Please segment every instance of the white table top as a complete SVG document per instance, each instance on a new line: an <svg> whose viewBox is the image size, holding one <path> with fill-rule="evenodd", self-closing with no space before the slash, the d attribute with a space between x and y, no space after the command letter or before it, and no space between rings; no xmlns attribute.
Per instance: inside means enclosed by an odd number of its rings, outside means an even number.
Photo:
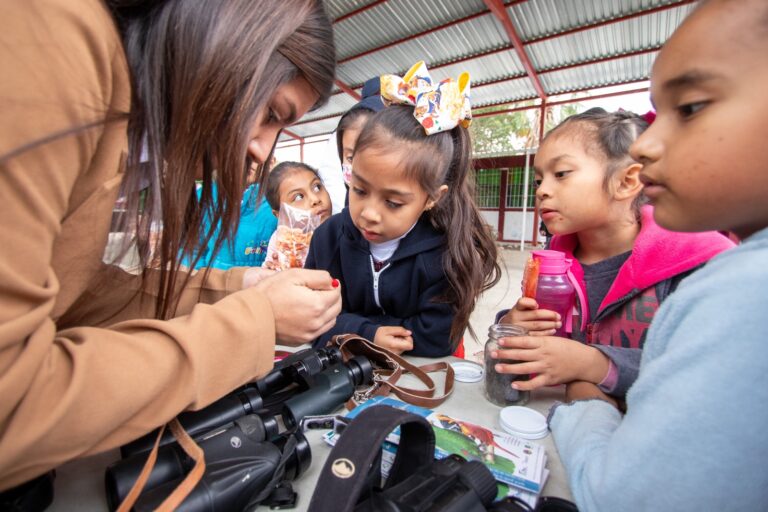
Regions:
<svg viewBox="0 0 768 512"><path fill-rule="evenodd" d="M54 502L48 510L52 512L74 511L101 512L108 510L104 490L104 471L107 465L119 458L119 453L115 450L106 453L68 463L57 470ZM483 395L483 382L467 383L456 382L452 396L436 409L450 416L502 431L498 421L498 413L500 408L488 402ZM325 430L307 432L306 436L312 448L312 463L308 470L292 483L298 494L297 508L293 509L299 512L307 510L317 479L332 448L321 439ZM550 434L544 438L534 441L545 446L550 474L541 495L573 499L567 484L567 479ZM553 401L563 398L563 386L543 388L532 393L531 401L526 405L546 415ZM419 365L429 360L409 358ZM435 380L438 387L441 383L438 376ZM404 381L405 385L417 386ZM343 407L338 412L343 415Z"/></svg>

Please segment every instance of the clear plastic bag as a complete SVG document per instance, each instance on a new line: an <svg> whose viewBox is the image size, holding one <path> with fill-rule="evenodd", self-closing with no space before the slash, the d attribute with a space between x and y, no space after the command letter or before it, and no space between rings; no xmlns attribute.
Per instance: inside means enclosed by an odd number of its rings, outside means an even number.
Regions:
<svg viewBox="0 0 768 512"><path fill-rule="evenodd" d="M280 207L277 229L270 243L264 266L276 270L281 270L291 268L299 268L303 267L308 251L313 232L322 222L320 215L312 215L311 211L296 208L283 203Z"/></svg>

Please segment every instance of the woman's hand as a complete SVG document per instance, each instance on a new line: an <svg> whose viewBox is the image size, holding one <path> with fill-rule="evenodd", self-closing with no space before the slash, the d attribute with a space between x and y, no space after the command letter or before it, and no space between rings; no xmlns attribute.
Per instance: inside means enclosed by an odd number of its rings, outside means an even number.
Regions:
<svg viewBox="0 0 768 512"><path fill-rule="evenodd" d="M300 269L289 269L277 273L258 282L255 287L263 293L271 303L275 320L276 338L282 344L294 346L309 342L326 332L335 325L336 317L341 313L341 299L339 282L331 277L327 271Z"/></svg>
<svg viewBox="0 0 768 512"><path fill-rule="evenodd" d="M275 271L271 269L263 267L254 267L247 269L243 276L243 288L253 287L261 281L266 278L274 275Z"/></svg>
<svg viewBox="0 0 768 512"><path fill-rule="evenodd" d="M413 348L412 332L400 326L381 326L376 331L373 343L387 349L397 354L414 349Z"/></svg>
<svg viewBox="0 0 768 512"><path fill-rule="evenodd" d="M552 336L562 325L562 320L557 312L544 309L538 309L538 303L532 298L522 297L506 315L500 319L500 323L505 324L513 324L526 328L531 336Z"/></svg>
<svg viewBox="0 0 768 512"><path fill-rule="evenodd" d="M512 386L520 390L531 390L547 385L566 383L579 380L597 384L603 380L609 369L609 360L601 351L577 341L553 336L522 336L503 338L498 342L502 348L491 355L495 359L516 361L516 363L499 363L495 366L500 373L525 374L538 374L529 381L515 381Z"/></svg>

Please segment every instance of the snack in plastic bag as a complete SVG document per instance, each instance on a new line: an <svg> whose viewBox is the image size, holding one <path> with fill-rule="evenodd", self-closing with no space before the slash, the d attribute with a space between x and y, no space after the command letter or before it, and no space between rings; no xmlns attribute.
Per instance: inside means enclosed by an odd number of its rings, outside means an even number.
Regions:
<svg viewBox="0 0 768 512"><path fill-rule="evenodd" d="M296 208L283 203L280 207L277 229L270 243L265 262L266 267L278 270L303 267L314 230L322 223L321 217L317 215L312 215L311 211Z"/></svg>

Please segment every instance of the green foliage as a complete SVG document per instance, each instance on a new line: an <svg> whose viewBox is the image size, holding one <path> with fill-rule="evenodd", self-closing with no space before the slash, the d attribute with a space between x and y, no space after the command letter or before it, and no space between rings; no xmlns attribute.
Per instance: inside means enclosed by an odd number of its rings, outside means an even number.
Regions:
<svg viewBox="0 0 768 512"><path fill-rule="evenodd" d="M536 130L531 124L525 111L521 111L477 118L473 119L470 129L473 139L473 150L476 157L485 155L504 154L510 154L524 149L526 139ZM482 112L490 112L508 109L507 106L482 109Z"/></svg>
<svg viewBox="0 0 768 512"><path fill-rule="evenodd" d="M539 108L482 117L474 117L470 129L473 139L473 150L475 158L490 155L511 154L523 152L526 147L535 147L538 143L539 119ZM583 107L578 103L573 103L547 108L545 118L545 132L553 128L567 117L582 111ZM509 110L509 105L477 109L475 115ZM529 103L520 106L533 106Z"/></svg>

